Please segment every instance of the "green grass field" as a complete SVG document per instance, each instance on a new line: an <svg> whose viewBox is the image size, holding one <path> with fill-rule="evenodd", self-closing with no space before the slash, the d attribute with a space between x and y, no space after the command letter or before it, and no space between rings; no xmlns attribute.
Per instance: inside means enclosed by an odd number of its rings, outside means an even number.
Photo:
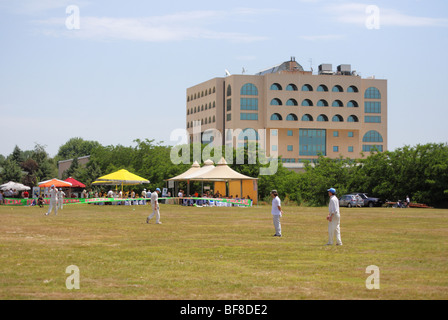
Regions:
<svg viewBox="0 0 448 320"><path fill-rule="evenodd" d="M341 226L343 246L324 246L327 241L327 208L285 207L282 222L283 238L272 237L274 230L269 206L246 208L202 208L161 205L162 225L146 224L145 220L150 211L150 206L121 206L67 205L58 215L44 216L47 208L0 206L0 299L168 299L172 300L189 299L239 299L284 300L315 299L448 299L448 210L425 209L341 208ZM380 272L380 289L366 289L366 267L376 265ZM80 272L80 289L67 290L66 279L71 275L65 271L69 265L76 265Z"/></svg>

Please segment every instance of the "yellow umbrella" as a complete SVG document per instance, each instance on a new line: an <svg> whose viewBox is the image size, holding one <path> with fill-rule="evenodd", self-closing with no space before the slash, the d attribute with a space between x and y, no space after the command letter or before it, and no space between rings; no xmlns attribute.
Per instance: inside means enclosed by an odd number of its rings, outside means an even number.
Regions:
<svg viewBox="0 0 448 320"><path fill-rule="evenodd" d="M123 191L123 185L134 185L146 183L149 183L150 181L143 178L128 171L124 169L122 169L113 173L103 176L99 178L91 184L113 185L117 185L121 184Z"/></svg>

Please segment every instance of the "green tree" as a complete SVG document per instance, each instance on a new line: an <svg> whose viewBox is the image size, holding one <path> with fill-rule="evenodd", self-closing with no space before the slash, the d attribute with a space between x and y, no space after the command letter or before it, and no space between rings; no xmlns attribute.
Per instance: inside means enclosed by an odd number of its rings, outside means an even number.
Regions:
<svg viewBox="0 0 448 320"><path fill-rule="evenodd" d="M63 173L62 177L64 180L68 178L69 177L74 177L76 180L76 173L79 168L80 168L78 160L79 159L75 157L72 161L72 162L69 168Z"/></svg>
<svg viewBox="0 0 448 320"><path fill-rule="evenodd" d="M12 181L16 182L20 182L22 178L22 172L21 168L17 163L17 162L11 159L7 159L4 163L3 167L2 178L4 182Z"/></svg>
<svg viewBox="0 0 448 320"><path fill-rule="evenodd" d="M77 137L72 138L59 148L58 152L55 158L58 161L71 159L86 156L91 154L92 150L100 146L100 143L96 141L90 141Z"/></svg>

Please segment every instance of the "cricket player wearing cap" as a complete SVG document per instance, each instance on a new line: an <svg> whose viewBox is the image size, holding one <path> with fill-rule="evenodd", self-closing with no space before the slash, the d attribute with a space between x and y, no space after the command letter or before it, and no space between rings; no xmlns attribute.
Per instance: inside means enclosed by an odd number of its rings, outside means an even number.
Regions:
<svg viewBox="0 0 448 320"><path fill-rule="evenodd" d="M149 223L149 222L154 216L155 214L156 218L156 224L162 224L162 222L160 222L160 214L159 209L160 211L158 200L158 194L161 192L159 188L155 188L157 189L152 193L151 194L151 198L152 214L147 217L146 222Z"/></svg>
<svg viewBox="0 0 448 320"><path fill-rule="evenodd" d="M342 245L340 230L340 219L339 202L336 196L336 191L333 187L327 190L330 198L329 207L329 213L327 219L329 222L328 227L329 239L327 245L332 245L333 243L334 236L336 236L336 245Z"/></svg>
<svg viewBox="0 0 448 320"><path fill-rule="evenodd" d="M58 192L57 188L53 185L52 185L49 192L50 194L50 202L48 212L44 215L47 215L48 216L52 211L54 207L55 213L55 215L57 215L58 207Z"/></svg>

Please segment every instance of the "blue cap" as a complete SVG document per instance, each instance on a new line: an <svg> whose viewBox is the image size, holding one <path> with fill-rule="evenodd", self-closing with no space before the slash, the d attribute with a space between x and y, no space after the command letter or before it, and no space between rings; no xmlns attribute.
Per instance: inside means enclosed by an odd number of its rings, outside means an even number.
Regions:
<svg viewBox="0 0 448 320"><path fill-rule="evenodd" d="M155 190L160 192L161 191L160 188L155 188L157 189Z"/></svg>
<svg viewBox="0 0 448 320"><path fill-rule="evenodd" d="M331 188L326 191L333 193L331 194L336 194L336 190L333 188Z"/></svg>

